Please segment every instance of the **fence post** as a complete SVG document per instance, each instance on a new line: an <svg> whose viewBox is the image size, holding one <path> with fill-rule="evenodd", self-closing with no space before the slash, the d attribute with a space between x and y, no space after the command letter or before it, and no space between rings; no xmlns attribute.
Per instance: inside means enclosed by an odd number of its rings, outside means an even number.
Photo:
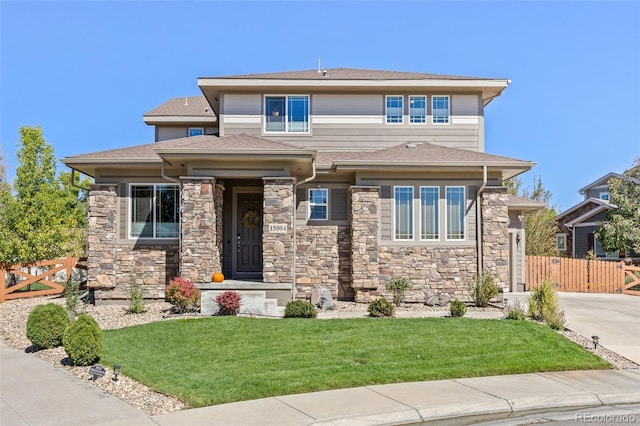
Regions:
<svg viewBox="0 0 640 426"><path fill-rule="evenodd" d="M66 271L66 278L67 282L70 282L72 271L72 258L70 253L67 253L66 260L66 265L65 263Z"/></svg>
<svg viewBox="0 0 640 426"><path fill-rule="evenodd" d="M0 303L3 303L6 299L6 274L7 270L3 268L0 268Z"/></svg>

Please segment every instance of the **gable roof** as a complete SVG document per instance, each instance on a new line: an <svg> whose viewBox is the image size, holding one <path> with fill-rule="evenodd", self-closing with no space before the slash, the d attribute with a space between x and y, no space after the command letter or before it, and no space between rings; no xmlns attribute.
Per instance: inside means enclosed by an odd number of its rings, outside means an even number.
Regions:
<svg viewBox="0 0 640 426"><path fill-rule="evenodd" d="M618 173L610 172L605 175L592 182L579 190L579 193L583 195L590 189L599 186L608 185L608 183L611 178L615 178L622 179L624 176Z"/></svg>
<svg viewBox="0 0 640 426"><path fill-rule="evenodd" d="M204 122L215 123L217 119L216 115L204 96L188 96L184 97L174 98L166 102L144 114L143 119L147 124L158 124L172 122Z"/></svg>
<svg viewBox="0 0 640 426"><path fill-rule="evenodd" d="M593 209L597 208L602 207L607 209L613 206L609 201L593 197L590 197L564 211L556 216L556 220L559 220L564 217L571 214L584 207L590 204L593 204Z"/></svg>

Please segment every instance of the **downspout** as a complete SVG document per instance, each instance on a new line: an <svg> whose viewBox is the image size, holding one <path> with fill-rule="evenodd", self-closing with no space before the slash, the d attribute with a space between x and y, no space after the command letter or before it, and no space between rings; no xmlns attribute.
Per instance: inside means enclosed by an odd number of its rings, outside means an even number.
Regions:
<svg viewBox="0 0 640 426"><path fill-rule="evenodd" d="M166 160L162 159L161 172L161 177L166 180L176 183L176 184L180 184L180 181L177 179L170 177L165 174L165 161Z"/></svg>
<svg viewBox="0 0 640 426"><path fill-rule="evenodd" d="M75 179L76 169L72 168L71 167L71 171L70 182L71 186L78 189L88 191L90 191L90 188L86 188L75 184Z"/></svg>
<svg viewBox="0 0 640 426"><path fill-rule="evenodd" d="M293 210L292 230L293 238L293 257L292 268L293 266L292 275L293 280L292 295L292 300L296 298L297 281L296 266L297 249L296 226L296 213L295 209L297 204L296 199L297 190L298 186L310 182L316 178L316 160L314 157L312 160L312 175L300 182L296 182L294 185L293 196Z"/></svg>
<svg viewBox="0 0 640 426"><path fill-rule="evenodd" d="M483 270L483 260L482 241L483 237L482 228L482 214L481 195L487 185L488 178L487 175L487 165L482 166L483 174L483 181L481 185L478 189L476 197L477 211L476 219L477 239L477 255L478 260L477 265L478 270L477 273L479 277L482 274Z"/></svg>

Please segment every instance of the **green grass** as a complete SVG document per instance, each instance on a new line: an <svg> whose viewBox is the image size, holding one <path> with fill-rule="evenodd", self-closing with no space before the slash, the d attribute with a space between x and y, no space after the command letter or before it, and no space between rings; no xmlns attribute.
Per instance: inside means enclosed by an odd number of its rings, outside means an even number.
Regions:
<svg viewBox="0 0 640 426"><path fill-rule="evenodd" d="M376 384L548 371L612 368L609 364L545 326L528 321L480 320L462 318L309 320L305 319L276 320L233 317L215 317L199 319L175 320L105 331L105 348L100 361L107 365L122 364L122 373L146 384L156 391L175 396L194 407L281 395Z"/></svg>

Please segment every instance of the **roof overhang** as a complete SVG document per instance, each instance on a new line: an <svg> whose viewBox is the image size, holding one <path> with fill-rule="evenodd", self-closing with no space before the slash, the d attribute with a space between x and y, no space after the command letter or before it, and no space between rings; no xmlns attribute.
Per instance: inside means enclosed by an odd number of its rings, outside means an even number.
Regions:
<svg viewBox="0 0 640 426"><path fill-rule="evenodd" d="M212 116L148 116L143 116L143 120L146 124L150 125L165 124L173 124L196 123L214 124L217 123L217 116L210 117Z"/></svg>
<svg viewBox="0 0 640 426"><path fill-rule="evenodd" d="M160 167L162 163L162 159L137 159L133 158L129 159L125 158L120 158L116 160L110 159L96 159L84 158L80 159L68 158L64 158L60 160L64 165L85 175L95 178L96 176L96 170L102 168L125 169L139 169Z"/></svg>
<svg viewBox="0 0 640 426"><path fill-rule="evenodd" d="M592 203L598 206L605 206L609 207L612 206L608 201L592 197L591 197L575 205L561 213L556 216L556 221L563 217L581 208L590 203Z"/></svg>
<svg viewBox="0 0 640 426"><path fill-rule="evenodd" d="M609 210L612 207L609 205L601 205L591 210L567 223L563 225L570 228L586 220L603 211Z"/></svg>

